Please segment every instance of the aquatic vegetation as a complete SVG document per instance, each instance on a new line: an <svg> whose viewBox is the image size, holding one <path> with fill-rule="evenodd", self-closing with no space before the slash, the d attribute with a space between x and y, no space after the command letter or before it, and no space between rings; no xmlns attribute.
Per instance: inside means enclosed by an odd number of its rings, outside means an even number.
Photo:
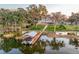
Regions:
<svg viewBox="0 0 79 59"><path fill-rule="evenodd" d="M78 39L70 39L69 44L76 46L74 47L79 47L79 43Z"/></svg>
<svg viewBox="0 0 79 59"><path fill-rule="evenodd" d="M44 53L45 49L45 42L38 41L38 42L34 44L36 45L21 45L23 46L19 49L24 53L27 54L31 54L36 52L39 53Z"/></svg>
<svg viewBox="0 0 79 59"><path fill-rule="evenodd" d="M59 41L58 43L55 38L51 41L51 44L49 45L51 45L53 50L59 50L60 48L65 46L65 45L63 41L61 42Z"/></svg>
<svg viewBox="0 0 79 59"><path fill-rule="evenodd" d="M3 45L2 43L1 48L6 52L7 52L11 50L14 48L16 48L20 47L20 42L19 42L14 39L7 39L9 40L5 39L3 41Z"/></svg>

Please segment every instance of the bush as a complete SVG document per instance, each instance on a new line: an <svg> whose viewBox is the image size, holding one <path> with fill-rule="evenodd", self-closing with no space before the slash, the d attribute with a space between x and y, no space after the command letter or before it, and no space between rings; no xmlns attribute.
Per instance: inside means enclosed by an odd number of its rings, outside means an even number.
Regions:
<svg viewBox="0 0 79 59"><path fill-rule="evenodd" d="M67 33L67 35L75 35L75 33Z"/></svg>
<svg viewBox="0 0 79 59"><path fill-rule="evenodd" d="M41 30L45 27L41 25L37 26L35 26L35 25L31 27L31 30Z"/></svg>
<svg viewBox="0 0 79 59"><path fill-rule="evenodd" d="M54 30L54 26L48 26L46 30L49 31L53 31Z"/></svg>
<svg viewBox="0 0 79 59"><path fill-rule="evenodd" d="M56 29L59 30L66 30L65 26L63 25L58 26Z"/></svg>

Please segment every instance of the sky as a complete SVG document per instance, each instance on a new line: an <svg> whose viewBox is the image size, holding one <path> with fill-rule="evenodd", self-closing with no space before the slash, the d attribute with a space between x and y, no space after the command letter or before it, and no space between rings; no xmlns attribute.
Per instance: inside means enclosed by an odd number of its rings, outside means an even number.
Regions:
<svg viewBox="0 0 79 59"><path fill-rule="evenodd" d="M62 12L62 14L64 14L68 16L72 15L71 14L71 12L78 12L79 10L79 4L45 4L46 8L47 6L48 13L55 12ZM0 4L0 8L7 8L12 9L21 8L25 8L30 5L26 4Z"/></svg>
<svg viewBox="0 0 79 59"><path fill-rule="evenodd" d="M68 15L66 16L70 16L72 12L77 13L75 12L79 12L79 4L51 4L53 5L49 4L51 5L46 5L49 12L49 13L54 12L63 12L61 13Z"/></svg>

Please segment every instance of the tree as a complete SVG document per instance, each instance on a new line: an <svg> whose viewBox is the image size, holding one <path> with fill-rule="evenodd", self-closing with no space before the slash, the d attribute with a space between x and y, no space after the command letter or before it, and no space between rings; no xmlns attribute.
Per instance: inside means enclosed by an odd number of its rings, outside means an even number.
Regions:
<svg viewBox="0 0 79 59"><path fill-rule="evenodd" d="M52 21L54 21L54 33L56 31L56 27L57 23L59 23L61 21L66 19L65 15L61 14L61 12L55 12L57 13L52 13Z"/></svg>
<svg viewBox="0 0 79 59"><path fill-rule="evenodd" d="M39 10L40 18L46 18L48 12L46 8L46 6L39 4Z"/></svg>
<svg viewBox="0 0 79 59"><path fill-rule="evenodd" d="M46 7L42 5L38 5L38 6L33 4L31 6L30 4L28 8L27 6L27 10L29 17L29 19L30 17L32 21L36 26L36 23L39 21L37 20L41 20L43 17L44 19L47 14L47 10Z"/></svg>
<svg viewBox="0 0 79 59"><path fill-rule="evenodd" d="M1 8L0 11L0 15L1 19L0 17L1 21L0 19L2 26L3 24L3 29L4 27L6 31L8 28L8 30L12 30L18 32L16 31L17 27L20 27L24 29L24 27L30 27L32 25L37 23L38 21L39 20L40 20L46 17L47 14L47 10L45 6L40 4L41 5L37 5L34 4L30 5L26 8L28 9L18 8L15 10L5 9ZM12 28L13 29L11 29L11 28Z"/></svg>
<svg viewBox="0 0 79 59"><path fill-rule="evenodd" d="M76 26L76 28L77 30L77 26L79 19L79 13L71 13L73 14L69 17L68 21L72 23L71 24L74 22ZM76 31L76 35L77 35L77 31Z"/></svg>
<svg viewBox="0 0 79 59"><path fill-rule="evenodd" d="M71 24L72 26L73 22L75 22L76 18L74 13L71 13L73 14L69 17L68 21L72 23Z"/></svg>

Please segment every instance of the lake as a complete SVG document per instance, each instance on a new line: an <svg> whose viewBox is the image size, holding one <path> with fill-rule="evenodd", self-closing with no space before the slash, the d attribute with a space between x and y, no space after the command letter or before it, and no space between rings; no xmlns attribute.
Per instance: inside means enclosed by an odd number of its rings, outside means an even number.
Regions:
<svg viewBox="0 0 79 59"><path fill-rule="evenodd" d="M60 37L61 38L55 38L49 37L46 35L42 35L37 42L38 43L36 43L33 45L26 45L21 43L21 41L18 41L14 39L8 39L8 40L0 38L0 54L78 54L79 52L79 41L75 39L64 38ZM34 32L28 33L28 34L32 36L34 36L36 32L32 31Z"/></svg>

